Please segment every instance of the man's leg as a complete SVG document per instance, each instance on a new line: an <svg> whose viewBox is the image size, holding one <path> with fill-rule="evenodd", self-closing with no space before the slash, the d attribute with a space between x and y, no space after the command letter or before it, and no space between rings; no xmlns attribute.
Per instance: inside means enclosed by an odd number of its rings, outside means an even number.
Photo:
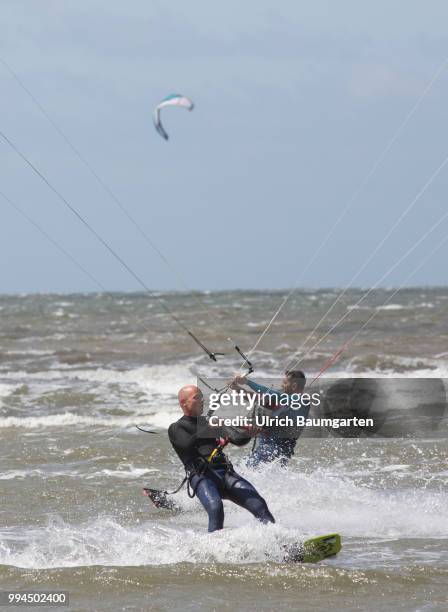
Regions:
<svg viewBox="0 0 448 612"><path fill-rule="evenodd" d="M212 532L223 528L224 518L224 512L222 500L217 484L211 479L205 476L200 476L194 475L191 480L191 485L201 503L207 512L209 520L208 531Z"/></svg>
<svg viewBox="0 0 448 612"><path fill-rule="evenodd" d="M266 502L251 483L232 471L227 473L225 477L225 498L248 510L259 520L263 523L275 523L275 519L269 510Z"/></svg>
<svg viewBox="0 0 448 612"><path fill-rule="evenodd" d="M257 447L249 455L246 463L248 467L258 468L261 464L266 464L271 462L278 458L276 440L266 434L259 436Z"/></svg>

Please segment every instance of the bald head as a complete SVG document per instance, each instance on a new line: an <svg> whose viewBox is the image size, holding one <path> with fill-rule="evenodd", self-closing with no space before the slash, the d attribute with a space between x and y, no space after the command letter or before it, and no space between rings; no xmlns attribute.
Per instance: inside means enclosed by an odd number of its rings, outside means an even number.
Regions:
<svg viewBox="0 0 448 612"><path fill-rule="evenodd" d="M203 408L203 395L200 389L194 385L186 385L179 390L178 397L179 404L185 416L198 416L202 414Z"/></svg>

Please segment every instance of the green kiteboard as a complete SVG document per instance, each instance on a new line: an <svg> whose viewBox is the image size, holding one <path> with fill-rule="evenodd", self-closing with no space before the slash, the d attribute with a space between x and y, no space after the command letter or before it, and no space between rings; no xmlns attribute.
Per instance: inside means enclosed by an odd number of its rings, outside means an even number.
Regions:
<svg viewBox="0 0 448 612"><path fill-rule="evenodd" d="M283 562L294 562L315 563L323 560L328 557L335 556L341 549L341 536L338 534L328 534L330 535L317 536L304 541L304 542L288 548L287 553Z"/></svg>

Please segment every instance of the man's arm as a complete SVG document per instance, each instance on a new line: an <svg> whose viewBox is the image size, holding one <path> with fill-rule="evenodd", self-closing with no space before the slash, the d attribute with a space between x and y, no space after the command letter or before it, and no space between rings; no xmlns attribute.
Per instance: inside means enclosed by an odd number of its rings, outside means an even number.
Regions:
<svg viewBox="0 0 448 612"><path fill-rule="evenodd" d="M265 394L269 394L272 398L268 404L269 405L263 404L262 408L272 411L275 410L275 415L280 418L286 415L302 415L307 416L309 409L303 409L304 407L291 413L292 409L290 405L291 399L289 395L283 392L278 391L246 378L246 384L252 389L258 393ZM287 401L284 405L280 406L278 404L280 396L287 397Z"/></svg>
<svg viewBox="0 0 448 612"><path fill-rule="evenodd" d="M246 379L246 384L253 390L258 393L263 394L278 395L279 393L278 391L256 382L248 379Z"/></svg>
<svg viewBox="0 0 448 612"><path fill-rule="evenodd" d="M228 438L231 443L237 446L244 446L250 441L251 437L247 432L242 432L234 428L230 427L223 427L224 433L223 437Z"/></svg>
<svg viewBox="0 0 448 612"><path fill-rule="evenodd" d="M185 428L179 423L177 422L170 425L168 429L168 435L171 443L175 449L183 453L188 452L193 448L196 442L197 438L197 433L193 433Z"/></svg>
<svg viewBox="0 0 448 612"><path fill-rule="evenodd" d="M271 388L251 380L246 379L246 383L256 394L269 396L263 400L258 403L264 408L271 411L277 409L279 404L279 400L280 392Z"/></svg>
<svg viewBox="0 0 448 612"><path fill-rule="evenodd" d="M208 433L210 438L214 438L219 439L219 438L226 439L231 443L237 446L242 446L248 443L251 439L251 435L246 431L243 432L233 427L221 425L217 426L208 425L206 436Z"/></svg>

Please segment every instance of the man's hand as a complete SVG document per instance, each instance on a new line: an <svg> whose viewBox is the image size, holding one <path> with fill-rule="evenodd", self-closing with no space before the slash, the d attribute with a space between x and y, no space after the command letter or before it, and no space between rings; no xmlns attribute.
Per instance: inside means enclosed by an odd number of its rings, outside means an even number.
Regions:
<svg viewBox="0 0 448 612"><path fill-rule="evenodd" d="M246 376L238 374L233 378L231 385L232 388L238 388L240 385L244 385L247 384L247 380Z"/></svg>
<svg viewBox="0 0 448 612"><path fill-rule="evenodd" d="M242 429L244 429L250 437L254 437L259 434L262 430L262 428L254 425L247 425L242 427Z"/></svg>

